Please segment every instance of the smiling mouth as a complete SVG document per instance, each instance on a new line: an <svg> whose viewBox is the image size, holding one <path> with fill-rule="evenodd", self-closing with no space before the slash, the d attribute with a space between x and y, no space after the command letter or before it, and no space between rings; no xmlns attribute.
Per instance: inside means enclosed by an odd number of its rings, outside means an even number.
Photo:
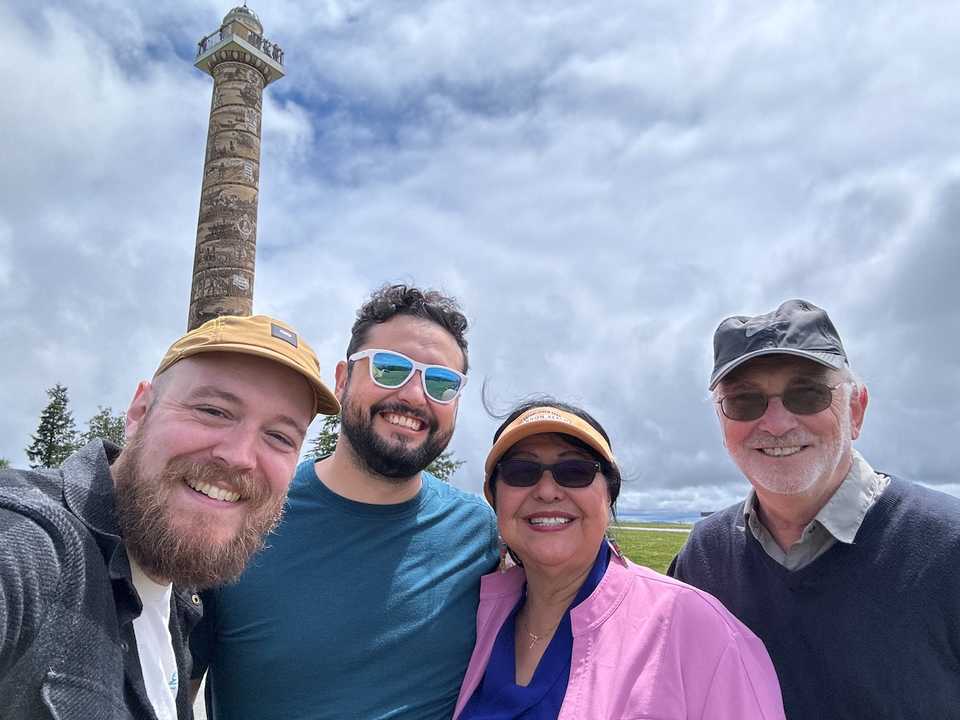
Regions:
<svg viewBox="0 0 960 720"><path fill-rule="evenodd" d="M573 521L573 518L556 516L558 517L538 517L530 518L526 521L533 526L548 527L557 527L566 525Z"/></svg>
<svg viewBox="0 0 960 720"><path fill-rule="evenodd" d="M425 424L417 418L410 416L392 412L380 413L380 415L387 423L414 431L418 431L422 430Z"/></svg>
<svg viewBox="0 0 960 720"><path fill-rule="evenodd" d="M197 492L213 499L223 501L229 503L234 503L240 500L240 494L214 486L208 483L196 481L195 479L189 478L184 480L188 486Z"/></svg>
<svg viewBox="0 0 960 720"><path fill-rule="evenodd" d="M771 457L785 457L793 455L808 447L804 445L799 445L797 446L777 447L757 448L757 450L766 456Z"/></svg>

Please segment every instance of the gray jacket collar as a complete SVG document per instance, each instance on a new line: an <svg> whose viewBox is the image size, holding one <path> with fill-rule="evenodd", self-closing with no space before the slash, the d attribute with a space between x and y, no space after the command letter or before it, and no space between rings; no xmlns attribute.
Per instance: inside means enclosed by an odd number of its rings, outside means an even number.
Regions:
<svg viewBox="0 0 960 720"><path fill-rule="evenodd" d="M64 503L90 530L100 548L112 580L124 578L129 579L131 575L129 561L123 545L116 516L113 480L110 467L120 453L120 448L108 441L95 439L69 457L62 467L65 475L74 481L63 484Z"/></svg>

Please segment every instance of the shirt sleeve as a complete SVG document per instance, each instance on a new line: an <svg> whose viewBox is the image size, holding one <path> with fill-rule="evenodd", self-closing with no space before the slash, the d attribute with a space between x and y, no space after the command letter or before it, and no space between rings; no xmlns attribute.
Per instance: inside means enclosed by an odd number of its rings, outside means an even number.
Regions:
<svg viewBox="0 0 960 720"><path fill-rule="evenodd" d="M721 655L710 683L700 720L741 720L745 718L754 718L758 720L784 720L785 716L777 675L766 651L758 638L736 635L731 640Z"/></svg>
<svg viewBox="0 0 960 720"><path fill-rule="evenodd" d="M487 521L490 534L490 539L487 548L487 557L486 559L488 567L484 574L495 571L498 566L500 561L500 544L499 531L495 514L491 511L488 513L489 517Z"/></svg>
<svg viewBox="0 0 960 720"><path fill-rule="evenodd" d="M60 576L57 549L49 534L34 521L16 512L0 508L0 676L4 675L34 642L42 625L45 609L56 596Z"/></svg>
<svg viewBox="0 0 960 720"><path fill-rule="evenodd" d="M680 556L682 552L682 548L673 558L665 574L670 577L683 581L685 580L681 575L679 564Z"/></svg>

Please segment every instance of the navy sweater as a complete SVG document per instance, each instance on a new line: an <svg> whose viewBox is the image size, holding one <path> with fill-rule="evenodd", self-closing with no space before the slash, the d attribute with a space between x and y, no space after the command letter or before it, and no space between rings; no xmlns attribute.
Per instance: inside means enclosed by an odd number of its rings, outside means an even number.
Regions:
<svg viewBox="0 0 960 720"><path fill-rule="evenodd" d="M891 719L960 720L960 499L894 478L867 514L853 544L838 543L806 567L791 573L769 557L744 524L742 502L698 523L668 573L714 595L763 640L779 675L787 717L791 720Z"/></svg>

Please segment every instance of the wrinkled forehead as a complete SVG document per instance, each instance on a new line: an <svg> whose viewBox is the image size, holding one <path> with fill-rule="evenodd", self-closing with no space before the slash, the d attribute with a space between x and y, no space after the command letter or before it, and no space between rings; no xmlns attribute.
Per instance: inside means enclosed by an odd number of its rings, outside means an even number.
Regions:
<svg viewBox="0 0 960 720"><path fill-rule="evenodd" d="M760 356L745 363L728 374L720 383L719 388L729 388L736 385L751 384L763 385L773 382L788 382L795 379L812 379L822 381L831 380L837 375L836 371L810 359L785 354L781 355Z"/></svg>

